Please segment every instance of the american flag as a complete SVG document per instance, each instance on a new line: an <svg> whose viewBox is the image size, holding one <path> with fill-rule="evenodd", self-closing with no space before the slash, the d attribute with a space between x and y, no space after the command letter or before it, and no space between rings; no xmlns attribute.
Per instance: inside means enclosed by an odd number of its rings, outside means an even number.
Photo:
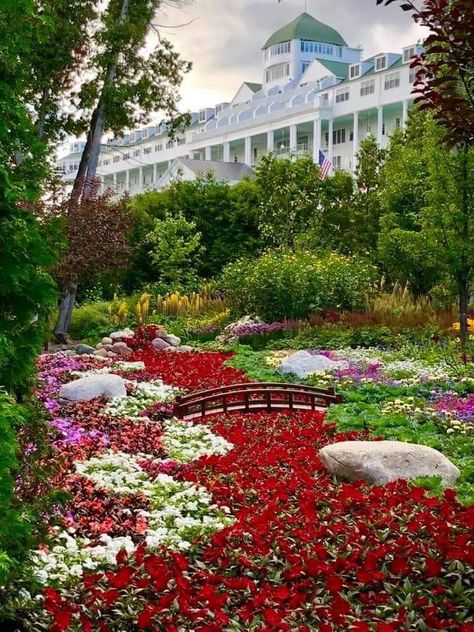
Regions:
<svg viewBox="0 0 474 632"><path fill-rule="evenodd" d="M320 175L321 179L322 179L326 178L329 174L332 168L332 165L330 161L324 154L320 149L319 154L319 159Z"/></svg>

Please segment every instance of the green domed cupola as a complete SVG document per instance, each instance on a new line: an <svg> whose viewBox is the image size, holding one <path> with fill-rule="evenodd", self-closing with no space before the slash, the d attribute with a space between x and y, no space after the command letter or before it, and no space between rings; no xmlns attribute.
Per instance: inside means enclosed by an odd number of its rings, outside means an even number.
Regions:
<svg viewBox="0 0 474 632"><path fill-rule="evenodd" d="M307 13L303 13L288 24L284 26L277 31L268 39L262 49L266 49L274 45L293 40L308 40L342 46L347 46L347 44L340 34L333 28L317 20Z"/></svg>

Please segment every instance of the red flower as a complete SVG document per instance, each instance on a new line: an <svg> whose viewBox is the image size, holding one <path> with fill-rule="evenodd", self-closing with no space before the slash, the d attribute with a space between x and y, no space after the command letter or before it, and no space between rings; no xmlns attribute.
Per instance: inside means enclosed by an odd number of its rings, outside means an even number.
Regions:
<svg viewBox="0 0 474 632"><path fill-rule="evenodd" d="M436 577L440 575L442 570L442 564L438 561L428 557L425 561L424 570L424 575L427 577Z"/></svg>

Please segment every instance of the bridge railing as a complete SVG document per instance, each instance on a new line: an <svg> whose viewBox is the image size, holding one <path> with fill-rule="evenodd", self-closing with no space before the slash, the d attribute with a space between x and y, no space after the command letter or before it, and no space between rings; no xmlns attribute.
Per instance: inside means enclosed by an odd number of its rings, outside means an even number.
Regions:
<svg viewBox="0 0 474 632"><path fill-rule="evenodd" d="M341 397L335 393L333 388L324 389L303 385L276 383L247 383L216 388L194 393L176 398L173 414L177 417L183 419L192 419L218 413L267 411L288 409L293 410L318 410L327 408L330 404L341 403Z"/></svg>

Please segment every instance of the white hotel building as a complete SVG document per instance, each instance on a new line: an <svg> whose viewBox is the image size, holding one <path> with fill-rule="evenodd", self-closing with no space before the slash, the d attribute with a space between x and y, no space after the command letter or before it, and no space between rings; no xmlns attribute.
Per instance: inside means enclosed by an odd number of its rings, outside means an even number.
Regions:
<svg viewBox="0 0 474 632"><path fill-rule="evenodd" d="M414 75L409 62L419 49L419 45L410 46L397 53L381 53L364 60L361 49L349 47L338 32L305 12L271 36L262 48L263 71L262 84L244 82L231 101L192 113L192 124L174 139L168 137L166 124L156 125L129 133L102 146L98 174L105 187L112 186L118 191L127 191L133 194L166 186L173 178L194 179L198 175L211 171L220 179L234 182L251 171L261 156L271 152L282 156L308 154L317 162L321 149L336 169L354 171L360 140L371 133L376 137L380 146L385 146L392 130L405 124L412 101L411 93ZM66 183L71 182L75 176L84 143L76 142L70 147L73 152L57 161Z"/></svg>

